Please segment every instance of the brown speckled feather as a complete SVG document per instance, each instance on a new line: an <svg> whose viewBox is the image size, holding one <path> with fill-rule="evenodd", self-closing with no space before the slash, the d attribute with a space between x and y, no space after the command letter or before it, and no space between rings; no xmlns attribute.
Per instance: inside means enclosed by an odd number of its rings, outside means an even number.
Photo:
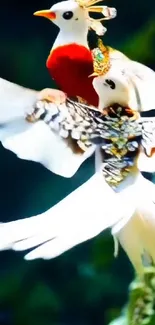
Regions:
<svg viewBox="0 0 155 325"><path fill-rule="evenodd" d="M82 151L86 151L90 146L95 145L99 146L102 158L102 168L105 178L109 184L113 187L117 186L128 174L134 166L141 146L142 144L147 153L151 150L151 146L153 142L155 131L155 118L151 118L136 116L136 119L133 111L129 109L116 104L104 110L104 114L97 109L68 99L66 105L55 106L51 103L42 102L38 102L34 111L30 118L35 121L39 119L43 120L48 126L68 142L74 152Z"/></svg>

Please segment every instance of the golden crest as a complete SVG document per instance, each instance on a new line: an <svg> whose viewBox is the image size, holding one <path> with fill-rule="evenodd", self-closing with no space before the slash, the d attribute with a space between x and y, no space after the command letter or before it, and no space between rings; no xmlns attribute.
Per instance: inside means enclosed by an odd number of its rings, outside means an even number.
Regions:
<svg viewBox="0 0 155 325"><path fill-rule="evenodd" d="M110 51L108 47L104 46L102 41L100 38L98 41L98 47L92 50L93 59L93 63L94 71L92 75L90 76L101 76L108 72L109 71L111 66L110 55Z"/></svg>
<svg viewBox="0 0 155 325"><path fill-rule="evenodd" d="M75 1L81 7L88 12L88 16L89 28L95 31L97 35L102 36L100 35L104 35L107 29L101 24L101 21L108 20L115 18L117 14L117 12L116 8L114 8L106 6L93 6L96 4L102 1L103 0L72 0ZM89 16L90 11L92 13L99 13L105 16L99 19L94 19Z"/></svg>

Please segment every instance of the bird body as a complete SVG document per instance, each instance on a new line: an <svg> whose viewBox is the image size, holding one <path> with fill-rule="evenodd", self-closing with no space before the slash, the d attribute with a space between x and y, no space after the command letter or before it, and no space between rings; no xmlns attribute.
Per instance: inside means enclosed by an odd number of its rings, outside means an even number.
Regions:
<svg viewBox="0 0 155 325"><path fill-rule="evenodd" d="M130 100L132 96L130 92L133 87L135 90L135 98L138 93L137 84L134 83L134 79L131 78L124 73L121 78L115 71L113 81L115 84L114 94L117 102L119 104L122 97L128 108L122 108L122 103L115 108L113 103L111 114L116 115L115 122L113 125L114 129L111 135L111 143L103 144L98 151L98 159L100 163L100 167L107 182L114 190L116 194L131 212L125 216L112 227L112 233L115 239L115 243L119 242L123 247L136 270L138 274L143 276L144 270L146 266L152 266L155 261L155 255L154 251L155 241L155 184L145 179L142 175L139 169L139 157L144 158L144 148L146 156L148 151L150 154L149 159L154 161L154 151L150 150L150 144L154 150L155 120L155 119L146 119L141 130L133 124L126 124L128 120L132 119L130 114L134 113L130 106L131 102ZM104 105L104 98L103 94L104 90L107 86L105 82L106 75L94 78L93 83L100 99L100 105ZM115 246L115 255L117 255L117 246ZM151 134L152 142L148 139ZM115 97L111 97L112 103ZM129 83L127 87L127 78ZM124 91L126 87L127 92ZM118 92L120 96L119 101ZM154 127L152 128L153 123Z"/></svg>
<svg viewBox="0 0 155 325"><path fill-rule="evenodd" d="M98 109L72 104L57 107L53 105L47 113L46 103L43 111L41 107L36 113L38 119L43 119L35 124L40 138L39 145L31 153L28 144L32 142L32 132L23 132L23 138L14 136L4 139L3 145L25 159L33 156L33 160L40 161L40 146L44 147L40 140L45 136L45 129L49 140L49 152L54 160L51 164L57 172L67 164L68 169L63 169L63 176L72 166L71 176L85 160L95 151L96 161L96 173L84 184L52 208L38 216L0 225L0 250L11 249L19 251L33 249L24 258L29 259L42 258L47 259L55 257L76 245L97 235L108 227L113 227L112 233L120 242L129 256L134 265L140 273L143 268L142 256L145 251L155 260L154 250L155 240L155 228L154 224L155 208L155 185L143 178L139 170L138 163L142 151L142 159L155 143L150 141L151 122L142 123L138 116L130 113L137 111L142 111L154 108L154 96L153 85L149 94L151 83L155 84L154 74L150 69L130 60L111 49L106 52L104 58L111 56L110 65L104 60L103 75L88 78L92 83L92 87L98 96L99 105ZM69 23L69 43L66 43L61 34L61 41L59 45L57 39L47 63L49 69L52 64L51 74L63 79L63 83L67 82L68 72L71 66L67 63L68 57L72 59L72 55L78 57L78 65L82 50L82 63L86 47L86 55L92 54L87 45L83 41L79 52L73 51L74 38L71 43L72 27ZM54 17L58 14L58 23L64 13L61 8L58 12L48 11L48 15ZM63 61L61 47L67 50L67 60ZM54 69L53 64L60 58L63 62ZM73 66L73 72L78 76L78 69ZM58 145L64 159L57 153ZM74 159L68 159L70 153L74 153ZM66 48L66 44L71 44L71 51ZM154 151L148 159L153 160ZM38 132L44 126L43 133ZM151 233L151 244L149 240L149 233ZM77 83L73 88L80 87ZM70 83L74 82L70 76ZM86 90L86 85L81 83ZM120 114L125 109L125 114ZM78 146L82 150L76 150ZM69 155L65 154L69 149ZM48 136L51 131L52 137ZM114 60L116 55L118 60ZM23 147L23 143L28 145Z"/></svg>
<svg viewBox="0 0 155 325"><path fill-rule="evenodd" d="M66 93L70 97L80 97L91 105L98 106L98 97L92 85L92 78L88 78L93 72L93 58L92 53L89 47L87 38L89 29L92 24L100 26L102 35L105 29L98 20L97 22L89 17L89 10L93 12L99 11L107 17L102 19L110 19L115 17L116 13L115 8L110 8L103 6L94 7L89 5L92 1L87 1L86 5L80 1L68 0L70 1L64 1L52 6L50 10L45 10L34 13L35 15L47 17L59 27L60 31L53 45L46 62L46 66L52 78L60 89ZM93 3L99 2L97 1L93 1Z"/></svg>
<svg viewBox="0 0 155 325"><path fill-rule="evenodd" d="M81 143L86 144L84 151L96 152L96 173L84 184L52 208L45 212L37 216L0 225L0 250L11 249L18 251L22 251L28 249L33 249L24 257L29 260L39 258L49 259L57 256L76 245L97 235L108 227L112 227L112 233L120 242L129 256L133 264L137 269L139 273L143 272L142 254L146 251L154 260L155 258L153 251L155 234L155 230L153 218L155 214L155 209L154 205L155 197L155 185L145 179L142 176L138 168L138 160L141 153L142 144L141 139L145 133L145 123L132 119L133 116L131 107L129 107L130 92L128 90L127 76L123 75L121 84L120 74L115 74L111 79L115 84L114 92L111 104L109 96L109 111L105 108L109 114L105 115L98 109L94 109L78 103L74 105L70 103L65 106L60 106L55 113L55 106L47 113L47 105L45 108L46 115L40 108L40 117L45 116L41 119L53 130L56 125L55 131L66 142L68 137L75 146L76 144L82 148ZM108 88L111 90L112 83L107 82L107 76L94 78L95 91L98 86L98 97ZM119 103L118 95L124 89L124 104L126 104L125 110ZM149 232L150 230L152 243L149 243ZM115 94L118 103L114 105ZM151 123L146 118L146 124ZM95 139L101 140L96 142Z"/></svg>

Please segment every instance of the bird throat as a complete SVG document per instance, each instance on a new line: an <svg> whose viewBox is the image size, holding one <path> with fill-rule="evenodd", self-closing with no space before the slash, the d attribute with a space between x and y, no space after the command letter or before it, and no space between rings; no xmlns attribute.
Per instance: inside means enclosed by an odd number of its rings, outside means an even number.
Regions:
<svg viewBox="0 0 155 325"><path fill-rule="evenodd" d="M93 77L89 77L93 72L93 59L91 51L87 48L85 46L74 43L70 44L59 46L53 49L50 54L47 60L46 65L52 78L53 78L59 88L63 91L67 93L68 97L75 98L79 97L85 100L89 105L98 106L98 97L92 84Z"/></svg>

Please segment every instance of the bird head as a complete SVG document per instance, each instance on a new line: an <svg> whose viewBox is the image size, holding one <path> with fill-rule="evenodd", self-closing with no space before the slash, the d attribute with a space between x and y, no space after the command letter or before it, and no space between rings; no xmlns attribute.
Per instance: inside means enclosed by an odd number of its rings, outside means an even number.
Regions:
<svg viewBox="0 0 155 325"><path fill-rule="evenodd" d="M128 104L130 96L130 83L128 79L123 74L119 69L117 70L111 69L105 74L96 76L93 80L93 86L99 98L99 106L103 108L116 103L124 106Z"/></svg>
<svg viewBox="0 0 155 325"><path fill-rule="evenodd" d="M79 27L85 29L87 26L87 12L80 7L76 1L68 0L70 1L63 1L53 5L49 10L44 10L38 11L33 14L36 16L41 16L46 18L53 22L54 24L58 26L60 30L64 30L66 32L70 32L74 29L78 29Z"/></svg>
<svg viewBox="0 0 155 325"><path fill-rule="evenodd" d="M46 10L37 11L33 14L36 16L41 16L47 18L60 28L60 30L71 33L72 31L81 33L82 30L92 28L99 35L103 35L106 29L102 26L101 21L111 19L115 17L117 13L115 8L110 8L106 6L92 6L102 0L67 0L69 1L64 1L54 4L50 9ZM98 19L94 19L89 16L89 12L100 13L105 17Z"/></svg>
<svg viewBox="0 0 155 325"><path fill-rule="evenodd" d="M108 72L102 75L96 75L94 73L93 86L99 98L99 109L102 109L109 106L117 103L123 106L127 106L132 108L133 109L138 110L139 99L136 87L132 78L132 76L129 76L124 69L119 67L114 67L116 68L111 67Z"/></svg>

